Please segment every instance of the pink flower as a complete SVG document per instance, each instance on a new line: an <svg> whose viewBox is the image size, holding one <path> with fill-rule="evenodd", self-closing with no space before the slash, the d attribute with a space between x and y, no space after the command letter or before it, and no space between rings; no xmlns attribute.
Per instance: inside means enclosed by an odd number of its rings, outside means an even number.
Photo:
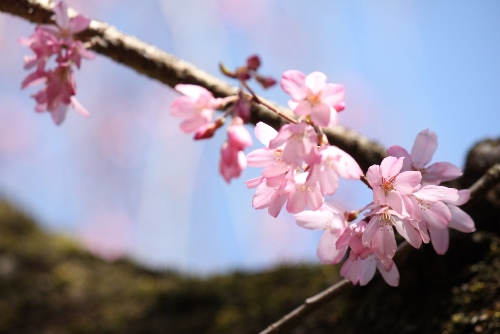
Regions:
<svg viewBox="0 0 500 334"><path fill-rule="evenodd" d="M284 161L283 156L283 148L286 144L281 145L274 149L270 148L269 147L270 142L277 136L278 132L268 125L262 122L258 122L255 127L255 135L266 147L252 151L247 156L248 165L254 167L265 167L261 174L265 177L270 178L285 174L292 168L290 163Z"/></svg>
<svg viewBox="0 0 500 334"><path fill-rule="evenodd" d="M324 230L324 231L320 239L317 251L317 255L321 262L325 264L335 264L340 262L343 258L348 248L348 244L337 249L336 242L340 236L347 227L347 223L343 214L335 208L324 203L318 211L304 211L294 215L298 225L305 228L314 230L319 229Z"/></svg>
<svg viewBox="0 0 500 334"><path fill-rule="evenodd" d="M388 207L384 206L373 209L368 215L371 217L364 231L362 238L362 242L365 247L369 247L377 256L379 258L383 259L388 258L392 258L395 254L397 246L393 228L394 226L399 234L403 236L414 248L419 248L422 242L419 233L409 220L407 219Z"/></svg>
<svg viewBox="0 0 500 334"><path fill-rule="evenodd" d="M344 85L327 83L327 79L326 75L320 72L314 72L306 76L302 72L295 70L290 70L283 73L281 83L281 88L293 98L289 103L290 108L294 110L294 113L304 119L308 117L316 124L320 126L333 126L337 124L337 110L343 110L345 106L343 99L345 94Z"/></svg>
<svg viewBox="0 0 500 334"><path fill-rule="evenodd" d="M260 177L248 180L246 184L249 189L256 188L254 196L252 200L252 206L256 209L268 208L268 212L272 217L277 217L288 198L288 193L284 189L287 181L286 180L285 175L269 179L268 178Z"/></svg>
<svg viewBox="0 0 500 334"><path fill-rule="evenodd" d="M421 174L419 171L406 171L400 173L403 163L404 158L396 158L391 156L384 159L380 166L374 165L369 168L366 175L368 181L373 190L374 202L379 205L388 205L400 215L408 215L412 208L412 204L408 196L420 188Z"/></svg>
<svg viewBox="0 0 500 334"><path fill-rule="evenodd" d="M67 13L67 6L64 1L59 1L53 9L56 17L56 25L51 24L38 26L33 34L27 39L20 39L20 43L32 49L35 55L24 58L26 70L35 67L35 71L27 76L22 83L22 88L24 88L45 82L46 87L32 96L37 100L36 112L49 111L55 123L59 125L64 121L69 105L73 106L75 110L87 117L89 112L75 99L76 89L73 74L72 65L80 66L82 58L93 59L94 55L83 46L82 42L75 39L74 35L86 29L90 25L90 20L82 15L78 15L70 19ZM55 56L56 67L52 69L45 69L51 56Z"/></svg>
<svg viewBox="0 0 500 334"><path fill-rule="evenodd" d="M312 210L318 210L323 203L324 197L318 184L315 179L308 178L309 172L304 172L302 173L295 173L286 185L285 190L289 194L286 208L288 212L294 213L298 213L304 210L307 205Z"/></svg>
<svg viewBox="0 0 500 334"><path fill-rule="evenodd" d="M220 104L220 99L214 98L211 92L201 86L184 84L178 84L174 88L185 96L178 97L172 104L171 109L171 115L184 119L180 126L183 131L187 133L193 132L199 128L209 123L212 119L216 110Z"/></svg>
<svg viewBox="0 0 500 334"><path fill-rule="evenodd" d="M221 157L219 166L220 168L220 172L224 179L228 182L233 178L240 176L242 171L247 166L246 158L243 150L247 147L252 145L252 140L250 135L243 125L243 121L239 117L235 117L228 129L228 140L223 145L221 149Z"/></svg>
<svg viewBox="0 0 500 334"><path fill-rule="evenodd" d="M405 158L403 164L402 171L420 171L422 174L422 185L430 184L434 185L438 185L442 182L452 180L462 175L461 169L447 162L438 162L426 167L431 160L434 153L437 148L437 136L435 132L432 132L427 129L420 132L417 136L410 155L405 149L399 146L393 146L388 149L387 153L392 156Z"/></svg>
<svg viewBox="0 0 500 334"><path fill-rule="evenodd" d="M374 253L370 247L366 247L362 242L362 238L365 232L367 225L365 221L361 221L357 223L349 225L340 236L336 244L337 248L349 246L351 250L348 258L341 267L340 274L345 278L349 280L354 284L366 285L374 275L377 268L387 283L392 286L397 286L399 283L399 273L394 263L390 257L384 257L380 258Z"/></svg>
<svg viewBox="0 0 500 334"><path fill-rule="evenodd" d="M58 125L62 123L66 117L69 105L70 105L78 112L84 116L88 116L89 114L87 110L78 102L74 96L76 92L76 86L71 68L67 66L60 66L55 69L56 70L44 72L46 87L35 94L33 96L37 102L36 111L39 112L47 111L51 113L52 118L56 125Z"/></svg>

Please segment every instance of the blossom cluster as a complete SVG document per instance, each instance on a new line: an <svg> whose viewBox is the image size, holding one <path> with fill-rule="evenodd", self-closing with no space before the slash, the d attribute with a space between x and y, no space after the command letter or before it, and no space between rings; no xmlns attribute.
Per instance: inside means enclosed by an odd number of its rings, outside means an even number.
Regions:
<svg viewBox="0 0 500 334"><path fill-rule="evenodd" d="M221 146L221 157L219 165L220 173L228 183L232 178L239 177L248 164L244 152L245 148L252 146L253 142L250 134L243 124L249 120L250 112L250 97L244 93L242 88L238 91L237 95L225 98L216 98L206 89L200 86L187 84L177 84L174 89L183 94L172 103L171 110L172 115L183 119L180 125L181 129L187 133L194 132L194 140L204 139L212 137L216 131L224 125L226 116L230 115L232 120L227 130L227 141ZM258 56L250 56L245 65L232 72L221 65L224 74L228 76L239 80L243 87L249 79L253 78L266 89L276 84L274 79L260 75L257 71L261 64ZM224 114L214 120L214 114L217 109L223 109L229 106Z"/></svg>
<svg viewBox="0 0 500 334"><path fill-rule="evenodd" d="M462 175L460 169L449 163L437 163L427 166L437 148L437 135L427 129L419 133L410 155L403 147L393 146L387 150L389 155L378 165L371 166L366 173L366 180L373 192L373 202L357 212L351 213L341 213L338 209L326 204L316 211L305 211L295 215L298 224L304 228L324 230L316 253L322 262L332 264L339 263L350 249L349 255L341 268L340 274L356 284L364 285L369 282L377 268L389 285L397 286L399 282L399 274L393 260L397 247L394 229L413 247L418 248L424 243L431 243L438 254L444 254L448 248L449 236L448 228L453 228L463 232L472 232L476 229L470 216L458 207L468 201L470 194L468 190L458 190L440 185L441 182L449 181ZM358 214L366 210L364 218L356 222L352 222Z"/></svg>
<svg viewBox="0 0 500 334"><path fill-rule="evenodd" d="M220 172L226 181L238 176L246 166L263 168L260 176L246 181L247 187L256 190L251 204L257 209L265 209L276 218L283 208L295 215L297 223L304 228L324 230L316 254L323 264L336 264L345 259L340 274L355 284L367 285L378 269L387 283L397 287L400 276L393 260L397 249L395 230L413 247L418 248L424 243L431 243L439 255L446 252L449 240L448 227L470 233L476 229L470 216L458 207L468 201L470 194L467 190L459 190L441 185L462 175L460 169L450 163L442 162L429 165L437 146L437 134L428 130L420 132L410 153L400 146L392 146L387 150L388 156L378 165L371 166L365 175L353 157L339 148L328 143L322 127L338 125L338 113L345 109L344 85L328 82L325 74L316 72L306 75L296 69L284 72L279 85L291 98L288 103L296 118L285 118L290 122L277 130L262 122L255 124L255 136L265 146L244 155L243 150L252 145L251 137L242 125L248 118L251 99L240 89L236 96L223 99L216 98L204 88L191 85L177 85L176 89L185 95L175 100L172 106L172 115L183 118L180 128L186 132L195 132L195 139L208 138L223 124L225 115L232 114L233 120L228 130L228 141L222 145ZM363 180L372 192L374 200L359 211L343 212L325 202L325 196L335 194L340 178L351 180ZM247 65L232 73L222 67L224 74L239 80L256 103L260 102L246 83L260 62L251 57L247 61ZM213 121L215 109L226 109L224 115ZM362 218L356 221L362 212Z"/></svg>
<svg viewBox="0 0 500 334"><path fill-rule="evenodd" d="M83 31L88 28L91 20L81 15L69 18L67 4L63 1L59 1L53 8L55 15L55 24L46 24L37 26L33 34L28 38L21 38L19 43L30 48L35 54L24 58L24 68L35 70L22 81L22 88L44 83L45 87L32 96L37 104L35 108L36 112L49 112L55 124L61 124L65 118L70 105L82 115L87 116L89 112L75 99L76 87L73 72L73 66L80 68L82 58L93 59L94 55L86 49L82 42L75 39L75 34Z"/></svg>

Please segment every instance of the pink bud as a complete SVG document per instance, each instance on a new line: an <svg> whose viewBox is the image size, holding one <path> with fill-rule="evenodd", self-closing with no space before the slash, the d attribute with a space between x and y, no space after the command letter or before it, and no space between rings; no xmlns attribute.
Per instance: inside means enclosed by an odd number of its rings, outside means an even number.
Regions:
<svg viewBox="0 0 500 334"><path fill-rule="evenodd" d="M337 104L334 107L334 109L338 112L340 112L344 110L346 106L345 102L341 102Z"/></svg>
<svg viewBox="0 0 500 334"><path fill-rule="evenodd" d="M257 71L261 64L260 58L256 55L251 55L247 60L247 68L250 70Z"/></svg>
<svg viewBox="0 0 500 334"><path fill-rule="evenodd" d="M258 75L256 75L255 78L263 87L265 89L271 87L276 84L276 80L274 78L270 77L266 77Z"/></svg>
<svg viewBox="0 0 500 334"><path fill-rule="evenodd" d="M194 140L198 140L210 138L215 134L216 130L222 126L226 120L222 117L218 119L215 122L206 124L200 127L195 131Z"/></svg>

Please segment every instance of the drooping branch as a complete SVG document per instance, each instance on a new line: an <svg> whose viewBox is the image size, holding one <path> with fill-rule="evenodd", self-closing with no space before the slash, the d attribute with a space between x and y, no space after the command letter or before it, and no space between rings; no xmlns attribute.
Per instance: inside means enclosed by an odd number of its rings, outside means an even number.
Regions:
<svg viewBox="0 0 500 334"><path fill-rule="evenodd" d="M269 326L258 334L268 334L279 333L292 325L308 314L325 304L332 301L337 297L354 287L348 280L344 279L315 295L305 300L303 304L293 310L274 323ZM500 183L500 164L496 164L490 167L486 173L472 185L468 188L471 193L471 200L475 200L472 204L487 193L490 189ZM408 242L404 241L399 245L394 259L397 261L406 256L409 251L413 248ZM471 205L466 206L468 209Z"/></svg>
<svg viewBox="0 0 500 334"><path fill-rule="evenodd" d="M91 26L77 37L89 43L91 49L147 76L157 80L173 88L178 83L199 85L206 88L219 98L234 95L237 89L223 81L170 54L144 42L137 38L121 32L112 26L92 19ZM351 154L365 171L373 164L378 164L385 156L385 150L377 143L372 141L352 130L338 126L324 130L331 144L335 145ZM53 14L50 2L46 0L0 0L0 11L15 15L37 24L53 22ZM275 128L279 128L285 121L262 105L253 103L251 121L254 125L261 120ZM267 100L284 114L291 114L290 111Z"/></svg>

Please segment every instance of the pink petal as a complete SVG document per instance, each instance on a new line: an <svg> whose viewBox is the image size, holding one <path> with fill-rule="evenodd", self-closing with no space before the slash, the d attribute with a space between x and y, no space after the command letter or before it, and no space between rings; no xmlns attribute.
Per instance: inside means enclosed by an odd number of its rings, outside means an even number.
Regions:
<svg viewBox="0 0 500 334"><path fill-rule="evenodd" d="M301 100L303 101L298 102L293 110L296 115L301 116L307 116L312 114L312 107L310 102L306 100ZM300 118L303 119L303 118L304 117Z"/></svg>
<svg viewBox="0 0 500 334"><path fill-rule="evenodd" d="M333 218L333 213L329 211L304 211L294 215L297 224L303 228L316 230L317 229L321 229L330 231L331 221Z"/></svg>
<svg viewBox="0 0 500 334"><path fill-rule="evenodd" d="M268 213L272 216L276 218L280 212L283 206L287 199L287 196L284 194L275 194L273 197L271 202L268 208Z"/></svg>
<svg viewBox="0 0 500 334"><path fill-rule="evenodd" d="M325 264L335 264L340 262L343 258L346 252L348 247L343 247L339 249L336 248L335 244L338 238L338 237L333 234L328 230L323 233L320 239L317 250L317 255L321 262Z"/></svg>
<svg viewBox="0 0 500 334"><path fill-rule="evenodd" d="M76 98L77 97L71 96L70 101L71 99L71 104L76 111L82 115L86 117L90 116L90 114L85 107L83 107Z"/></svg>
<svg viewBox="0 0 500 334"><path fill-rule="evenodd" d="M307 95L307 89L305 81L306 79L305 75L301 72L297 70L290 70L282 73L282 78L280 82L281 88L295 100L298 101L305 99Z"/></svg>
<svg viewBox="0 0 500 334"><path fill-rule="evenodd" d="M278 132L273 128L265 123L261 122L258 122L255 127L254 132L255 132L255 136L267 147L269 147L269 142L275 138L277 136Z"/></svg>
<svg viewBox="0 0 500 334"><path fill-rule="evenodd" d="M377 267L382 276L386 282L388 284L395 287L399 285L400 278L398 270L396 266L397 265L392 265L389 271L386 271L379 261L378 263L377 261Z"/></svg>
<svg viewBox="0 0 500 334"><path fill-rule="evenodd" d="M204 118L200 117L192 117L194 118L187 119L183 121L180 125L181 130L185 132L185 133L189 133L194 131L198 129L200 127L208 123L208 122L209 121Z"/></svg>
<svg viewBox="0 0 500 334"><path fill-rule="evenodd" d="M439 162L431 165L424 170L422 182L429 184L439 184L443 182L455 179L459 177L463 174L461 169L450 163L446 162Z"/></svg>
<svg viewBox="0 0 500 334"><path fill-rule="evenodd" d="M400 146L394 145L396 146L392 146L387 149L387 153L390 157L391 156L399 158L402 157L404 158L403 163L403 165L401 171L410 171L412 170L412 166L411 162L412 162L410 155L407 151L407 150Z"/></svg>
<svg viewBox="0 0 500 334"><path fill-rule="evenodd" d="M380 169L381 175L384 179L388 180L392 177L397 175L400 171L402 167L404 158L389 157L391 156L384 158L380 165Z"/></svg>
<svg viewBox="0 0 500 334"><path fill-rule="evenodd" d="M57 25L61 28L65 29L69 27L69 21L68 12L67 14L68 7L64 0L62 0L58 2L56 6L54 6L53 10L55 14L56 18L55 20Z"/></svg>
<svg viewBox="0 0 500 334"><path fill-rule="evenodd" d="M420 233L415 229L411 223L406 220L404 220L396 219L394 225L399 234L405 238L413 247L418 248L421 246L422 240L420 236Z"/></svg>
<svg viewBox="0 0 500 334"><path fill-rule="evenodd" d="M323 126L328 126L330 122L331 110L332 107L330 107L324 103L318 103L312 107L310 114L311 114L311 118L316 125Z"/></svg>
<svg viewBox="0 0 500 334"><path fill-rule="evenodd" d="M54 110L51 110L51 116L53 120L56 125L59 125L64 121L68 111L68 105L60 103Z"/></svg>
<svg viewBox="0 0 500 334"><path fill-rule="evenodd" d="M448 228L439 229L433 228L429 228L429 229L431 240L433 247L437 253L441 255L445 254L448 248L449 242L449 232Z"/></svg>
<svg viewBox="0 0 500 334"><path fill-rule="evenodd" d="M345 96L345 90L343 85L339 84L334 84L328 83L324 88L322 92L321 99L323 102L332 107L334 107L342 103Z"/></svg>
<svg viewBox="0 0 500 334"><path fill-rule="evenodd" d="M428 225L429 229L431 228L438 229L442 229L446 227L451 219L451 213L447 206L442 202L438 202L434 203L430 203L429 208L425 208L421 211L425 221Z"/></svg>
<svg viewBox="0 0 500 334"><path fill-rule="evenodd" d="M69 26L69 30L72 34L76 34L81 32L88 28L89 25L91 21L90 19L82 15L77 15L77 16L71 19Z"/></svg>
<svg viewBox="0 0 500 334"><path fill-rule="evenodd" d="M409 195L418 189L422 176L421 172L417 171L405 171L397 175L394 182L394 186L398 192L402 195Z"/></svg>
<svg viewBox="0 0 500 334"><path fill-rule="evenodd" d="M378 188L381 184L380 166L378 165L372 165L368 170L366 174L366 177L370 185L373 189Z"/></svg>
<svg viewBox="0 0 500 334"><path fill-rule="evenodd" d="M337 155L338 159L337 163L334 164L334 169L342 178L354 180L359 180L363 173L361 169L355 159L347 153L335 146L330 146L330 149L333 154Z"/></svg>
<svg viewBox="0 0 500 334"><path fill-rule="evenodd" d="M413 194L418 198L427 202L446 201L453 203L457 201L459 197L457 189L442 186L430 185L426 185L417 192Z"/></svg>
<svg viewBox="0 0 500 334"><path fill-rule="evenodd" d="M437 136L435 132L432 132L427 129L420 132L417 136L411 152L412 164L415 169L421 169L431 161L433 155L437 148Z"/></svg>
<svg viewBox="0 0 500 334"><path fill-rule="evenodd" d="M474 221L472 219L468 214L458 207L454 205L447 205L450 211L451 215L451 219L448 224L448 227L453 228L462 232L467 233L473 232L476 230Z"/></svg>
<svg viewBox="0 0 500 334"><path fill-rule="evenodd" d="M357 259L356 260L356 256L352 251L349 257L344 263L341 268L340 272L341 276L349 280L354 284L357 284L359 280L360 274L360 272L361 260Z"/></svg>
<svg viewBox="0 0 500 334"><path fill-rule="evenodd" d="M186 96L188 96L196 100L203 96L206 96L213 97L213 96L208 90L203 87L197 85L185 84L178 84L175 86L175 90Z"/></svg>
<svg viewBox="0 0 500 334"><path fill-rule="evenodd" d="M325 74L317 71L306 76L305 80L305 84L308 89L315 94L323 90L323 89L326 85L326 82L327 78Z"/></svg>
<svg viewBox="0 0 500 334"><path fill-rule="evenodd" d="M360 267L360 275L359 284L362 286L366 285L373 277L375 273L376 269L376 262L373 255L363 260L361 260Z"/></svg>
<svg viewBox="0 0 500 334"><path fill-rule="evenodd" d="M275 155L273 150L262 148L263 149L258 149L251 152L247 154L247 161L249 166L254 167L266 167L273 163L275 158Z"/></svg>

